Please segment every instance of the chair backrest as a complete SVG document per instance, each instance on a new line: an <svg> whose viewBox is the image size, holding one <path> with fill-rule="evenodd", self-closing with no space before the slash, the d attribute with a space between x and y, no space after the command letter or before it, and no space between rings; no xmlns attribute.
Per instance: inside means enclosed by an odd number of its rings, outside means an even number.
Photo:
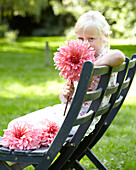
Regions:
<svg viewBox="0 0 136 170"><path fill-rule="evenodd" d="M66 138L70 131L72 126L80 125L77 131L70 141L63 147L62 147L60 156L56 160L49 169L66 169L70 167L74 164L78 162L87 152L88 148L91 149L98 141L103 135L111 123L118 112L124 100L131 85L136 69L136 55L133 55L130 61L127 57L123 64L119 66L113 67L105 66L97 67L93 68L93 63L89 62L90 61L85 62L81 75L77 89L76 93L71 106L62 128L60 130L61 135L66 136L61 140L67 139ZM91 92L87 92L89 81L92 76L97 76L101 76L98 86L96 90ZM87 114L81 118L76 119L79 112L84 101L92 101ZM96 126L93 132L86 136L85 135L90 125L95 117L101 115L102 115L100 120ZM117 81L114 87L110 87L108 85L110 77L113 72L118 72ZM100 107L101 103L105 95L112 95L109 102L105 107ZM55 140L58 140L56 136ZM58 133L58 137L60 137L59 135Z"/></svg>

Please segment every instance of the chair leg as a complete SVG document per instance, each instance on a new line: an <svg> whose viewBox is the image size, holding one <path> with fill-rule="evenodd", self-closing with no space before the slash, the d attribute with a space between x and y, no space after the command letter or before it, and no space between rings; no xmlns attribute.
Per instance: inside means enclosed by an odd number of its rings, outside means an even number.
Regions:
<svg viewBox="0 0 136 170"><path fill-rule="evenodd" d="M73 167L77 170L85 170L85 168L76 160L73 165Z"/></svg>
<svg viewBox="0 0 136 170"><path fill-rule="evenodd" d="M85 153L86 155L94 164L99 170L107 170L107 169L103 164L96 156L97 155L93 154L93 152L88 148Z"/></svg>
<svg viewBox="0 0 136 170"><path fill-rule="evenodd" d="M0 161L0 170L11 170L9 166L6 162L2 161Z"/></svg>

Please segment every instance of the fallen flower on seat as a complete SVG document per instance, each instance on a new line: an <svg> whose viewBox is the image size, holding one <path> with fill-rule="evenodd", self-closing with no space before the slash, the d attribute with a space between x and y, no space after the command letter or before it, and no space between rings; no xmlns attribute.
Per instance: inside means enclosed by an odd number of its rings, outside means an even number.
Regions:
<svg viewBox="0 0 136 170"><path fill-rule="evenodd" d="M2 140L1 144L5 147L7 147L14 150L24 150L37 149L41 147L42 146L48 146L51 144L59 130L59 126L54 122L52 122L46 119L46 120L40 122L34 125L30 122L26 120L27 121L19 121L15 123L7 129L3 131L5 132L2 138Z"/></svg>

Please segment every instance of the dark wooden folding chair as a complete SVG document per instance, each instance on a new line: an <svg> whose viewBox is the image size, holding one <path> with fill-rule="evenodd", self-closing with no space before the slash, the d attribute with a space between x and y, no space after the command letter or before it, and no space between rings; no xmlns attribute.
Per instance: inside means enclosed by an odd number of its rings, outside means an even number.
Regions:
<svg viewBox="0 0 136 170"><path fill-rule="evenodd" d="M35 169L40 170L47 170L45 169L54 170L59 169L63 170L68 169L74 169L81 170L85 169L79 162L83 157L85 155L95 164L98 169L107 169L91 151L92 148L98 141L103 135L109 126L112 122L119 110L124 100L131 85L136 69L136 55L133 55L130 61L127 57L125 62L121 66L113 67L105 66L97 67L93 68L93 63L89 61L85 62L82 71L76 92L73 101L66 117L57 135L52 143L50 147L41 147L41 149L24 151L16 150L15 151L1 146L0 149L0 169L3 170L10 169L14 169L18 170L30 165L33 165ZM92 76L97 76L101 76L99 84L96 91L88 92L87 91L90 80ZM82 105L86 101L92 101L86 115L81 117L82 118L77 118ZM101 114L101 118L93 131L94 132L86 133L90 125L95 117L99 116ZM117 82L115 86L112 87L108 87L110 77L113 72L118 72ZM109 102L105 107L100 107L102 101L105 95L112 95ZM73 126L79 125L78 129L73 136L68 136ZM6 161L15 162L17 163L9 167Z"/></svg>
<svg viewBox="0 0 136 170"><path fill-rule="evenodd" d="M85 133L83 132L87 130L90 124L90 120L91 122L95 116L102 115L101 119L97 125L94 131L87 136L82 139L82 142L80 138L79 140L79 135L75 135L72 140L71 142L76 143L77 147L76 148L68 149L63 148L61 152L63 152L62 153L50 168L54 170L58 168L64 170L62 169L67 169L71 167L72 170L73 166L76 169L84 169L80 163L79 162L85 154L94 164L95 164L98 169L106 169L106 168L100 161L92 152L90 149L94 146L103 135L115 117L119 110L124 100L131 85L136 69L136 55L134 55L133 54L131 62L127 57L125 62L120 66L115 67L113 68L105 74L101 76L101 80L97 89L93 94L88 94L85 98L88 100L89 99L88 95L90 95L90 100L92 100L93 101L91 105L89 110L93 110L94 114L91 119L80 126L77 133L79 133L82 137L81 133ZM110 76L110 72L118 72L118 76L116 85L113 87L107 87L106 81ZM110 95L111 93L111 98L109 104L101 109L100 105L102 99L103 99L102 95ZM100 67L94 69L93 76L98 75L102 72ZM99 93L103 88L103 94L101 94L101 98L97 96L96 98L92 95L99 95ZM108 68L110 67L103 67L103 73ZM107 89L105 89L105 83Z"/></svg>

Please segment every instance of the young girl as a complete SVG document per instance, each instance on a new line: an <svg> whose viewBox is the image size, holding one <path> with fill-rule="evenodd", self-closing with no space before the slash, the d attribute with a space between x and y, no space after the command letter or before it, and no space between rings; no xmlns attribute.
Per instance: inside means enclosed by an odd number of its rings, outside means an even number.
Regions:
<svg viewBox="0 0 136 170"><path fill-rule="evenodd" d="M67 80L66 81L66 82L60 93L60 96L61 104L58 104L51 107L47 107L43 109L34 112L18 118L10 122L4 136L3 140L5 144L3 144L4 146L9 147L12 149L31 149L40 147L42 145L50 145L50 144L54 138L59 129L62 124L65 117L63 114L65 109L66 103L68 97L72 98L74 94L75 90L77 86L77 82L71 83L71 81ZM89 11L81 16L78 20L75 26L75 31L78 40L87 41L89 42L90 46L90 47L94 48L95 52L95 56L96 60L94 64L96 66L100 66L104 65L115 66L122 64L124 62L125 58L124 54L121 51L117 50L110 50L109 47L109 40L108 40L110 32L110 27L109 25L102 14L96 11ZM23 141L19 146L20 139L21 135L25 134L21 132L19 130L19 124L23 126L25 126L26 122L33 126L34 125L36 129L42 129L41 127L46 125L48 124L47 128L52 128L52 133L54 130L53 137L49 137L49 135L46 135L41 137L37 136L38 139L41 140L37 145L37 146L32 145L28 147L24 147ZM89 90L95 90L97 87L99 81L99 77L94 77L90 84L88 91ZM87 102L83 103L79 116L81 116L85 114L88 109L89 105ZM116 80L116 74L112 74L109 85L110 86L114 85L114 84ZM105 97L101 105L103 106L107 104L108 104L110 96L106 96L108 97ZM96 118L91 126L92 130L97 122L99 121L99 118ZM18 145L14 146L14 139L11 142L11 138L15 138ZM70 106L71 102L70 100L69 102L67 110L67 112ZM9 135L8 138L10 138L10 143L7 139L7 135ZM75 129L69 133L74 133L76 128ZM15 130L17 130L20 132L16 133L15 134ZM18 140L17 142L17 138L19 138ZM47 132L45 129L44 130Z"/></svg>
<svg viewBox="0 0 136 170"><path fill-rule="evenodd" d="M110 50L109 39L108 40L110 32L111 33L109 24L107 22L102 14L97 11L89 11L81 16L78 20L75 26L75 31L78 40L87 41L89 42L90 46L90 47L94 48L95 52L95 56L97 60L94 63L95 67L96 66L108 65L112 67L115 66L122 64L124 62L125 58L124 54L120 51L118 50ZM66 101L65 99L69 96L73 97L72 96L74 91L74 89L70 82L68 81L66 81L65 85L61 92L60 97L61 100Z"/></svg>

